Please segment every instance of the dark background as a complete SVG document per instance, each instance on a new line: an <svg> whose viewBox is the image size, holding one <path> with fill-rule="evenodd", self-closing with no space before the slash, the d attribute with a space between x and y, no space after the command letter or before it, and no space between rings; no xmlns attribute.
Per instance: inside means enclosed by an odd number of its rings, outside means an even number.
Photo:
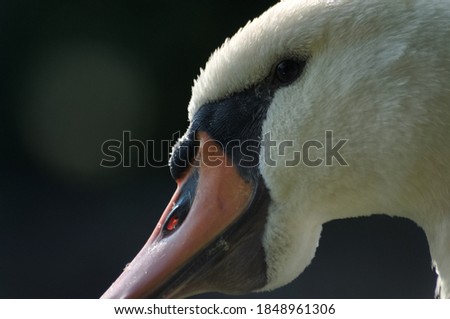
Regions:
<svg viewBox="0 0 450 319"><path fill-rule="evenodd" d="M276 1L246 1L49 1L0 1L0 107L1 112L0 205L0 298L97 298L113 281L146 241L175 188L167 168L137 167L137 149L130 152L132 168L104 168L100 166L102 142L109 139L120 139L124 130L130 131L133 138L144 140L171 140L172 134L187 127L187 108L192 82L212 51L250 19L258 15ZM433 298L435 279L424 234L416 225L405 220L386 217L373 217L333 222L325 225L317 255L310 267L292 284L268 294L253 294L245 297L290 298ZM167 151L154 150L156 158L167 160ZM225 297L216 293L206 296Z"/></svg>

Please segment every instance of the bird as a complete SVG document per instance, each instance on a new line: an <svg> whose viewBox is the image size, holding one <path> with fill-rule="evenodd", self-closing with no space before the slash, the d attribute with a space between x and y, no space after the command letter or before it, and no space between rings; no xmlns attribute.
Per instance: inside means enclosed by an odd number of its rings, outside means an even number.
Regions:
<svg viewBox="0 0 450 319"><path fill-rule="evenodd" d="M101 298L182 298L206 292L241 293L269 291L288 284L306 269L314 257L324 222L380 214L407 218L423 229L427 239L433 266L438 276L436 291L441 298L450 297L450 1L408 0L282 0L248 23L214 51L194 82L188 109L189 127L173 148L170 160L170 171L178 186L148 241Z"/></svg>

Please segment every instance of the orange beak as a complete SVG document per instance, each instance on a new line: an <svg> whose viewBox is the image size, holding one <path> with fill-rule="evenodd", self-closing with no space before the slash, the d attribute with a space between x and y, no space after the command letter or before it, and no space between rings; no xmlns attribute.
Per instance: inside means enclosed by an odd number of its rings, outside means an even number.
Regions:
<svg viewBox="0 0 450 319"><path fill-rule="evenodd" d="M230 158L224 152L221 147L204 132L198 132L199 148L195 156L195 165L191 165L177 182L178 187L148 241L134 259L124 270L120 276L104 294L101 298L144 298L153 297L174 298L183 297L207 291L229 291L228 285L233 285L233 281L243 281L235 274L250 266L249 272L258 271L264 273L257 275L248 288L253 289L263 285L265 278L265 268L259 265L264 263L264 254L261 244L262 231L265 219L260 220L253 214L246 213L255 201L259 203L257 208L268 204L257 195L256 189L261 187L241 177L238 170ZM247 265L241 265L244 269L230 270L230 258L244 260ZM244 228L238 220L242 219L247 221Z"/></svg>

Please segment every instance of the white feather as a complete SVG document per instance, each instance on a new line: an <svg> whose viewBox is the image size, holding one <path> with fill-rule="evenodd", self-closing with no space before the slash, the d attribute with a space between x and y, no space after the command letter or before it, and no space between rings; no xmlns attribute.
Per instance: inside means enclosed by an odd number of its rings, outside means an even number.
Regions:
<svg viewBox="0 0 450 319"><path fill-rule="evenodd" d="M308 57L307 68L296 82L277 91L269 108L263 128L276 141L292 140L295 147L288 148L283 156L273 147L268 154L278 165L267 165L263 149L260 168L271 195L272 202L264 239L269 282L264 289L272 289L290 282L310 263L318 243L322 223L330 220L381 213L409 218L423 228L428 239L432 257L440 275L442 297L450 297L450 7L450 1L409 0L389 1L302 1L286 0L277 4L243 28L214 53L195 82L189 107L190 120L204 103L219 100L249 87L267 77L278 61L291 56ZM348 139L340 153L349 164L311 167L301 164L291 167L283 166L284 160L291 159L306 140L317 140L324 143L325 130L332 130L335 139ZM313 156L324 157L323 150L318 150Z"/></svg>

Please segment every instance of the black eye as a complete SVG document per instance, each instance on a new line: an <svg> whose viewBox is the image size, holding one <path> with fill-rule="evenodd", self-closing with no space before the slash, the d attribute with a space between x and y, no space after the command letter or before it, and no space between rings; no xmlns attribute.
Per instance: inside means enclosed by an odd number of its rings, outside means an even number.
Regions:
<svg viewBox="0 0 450 319"><path fill-rule="evenodd" d="M280 84L288 84L295 80L300 74L304 66L303 62L301 66L299 62L298 62L294 60L283 60L276 66L275 75Z"/></svg>

